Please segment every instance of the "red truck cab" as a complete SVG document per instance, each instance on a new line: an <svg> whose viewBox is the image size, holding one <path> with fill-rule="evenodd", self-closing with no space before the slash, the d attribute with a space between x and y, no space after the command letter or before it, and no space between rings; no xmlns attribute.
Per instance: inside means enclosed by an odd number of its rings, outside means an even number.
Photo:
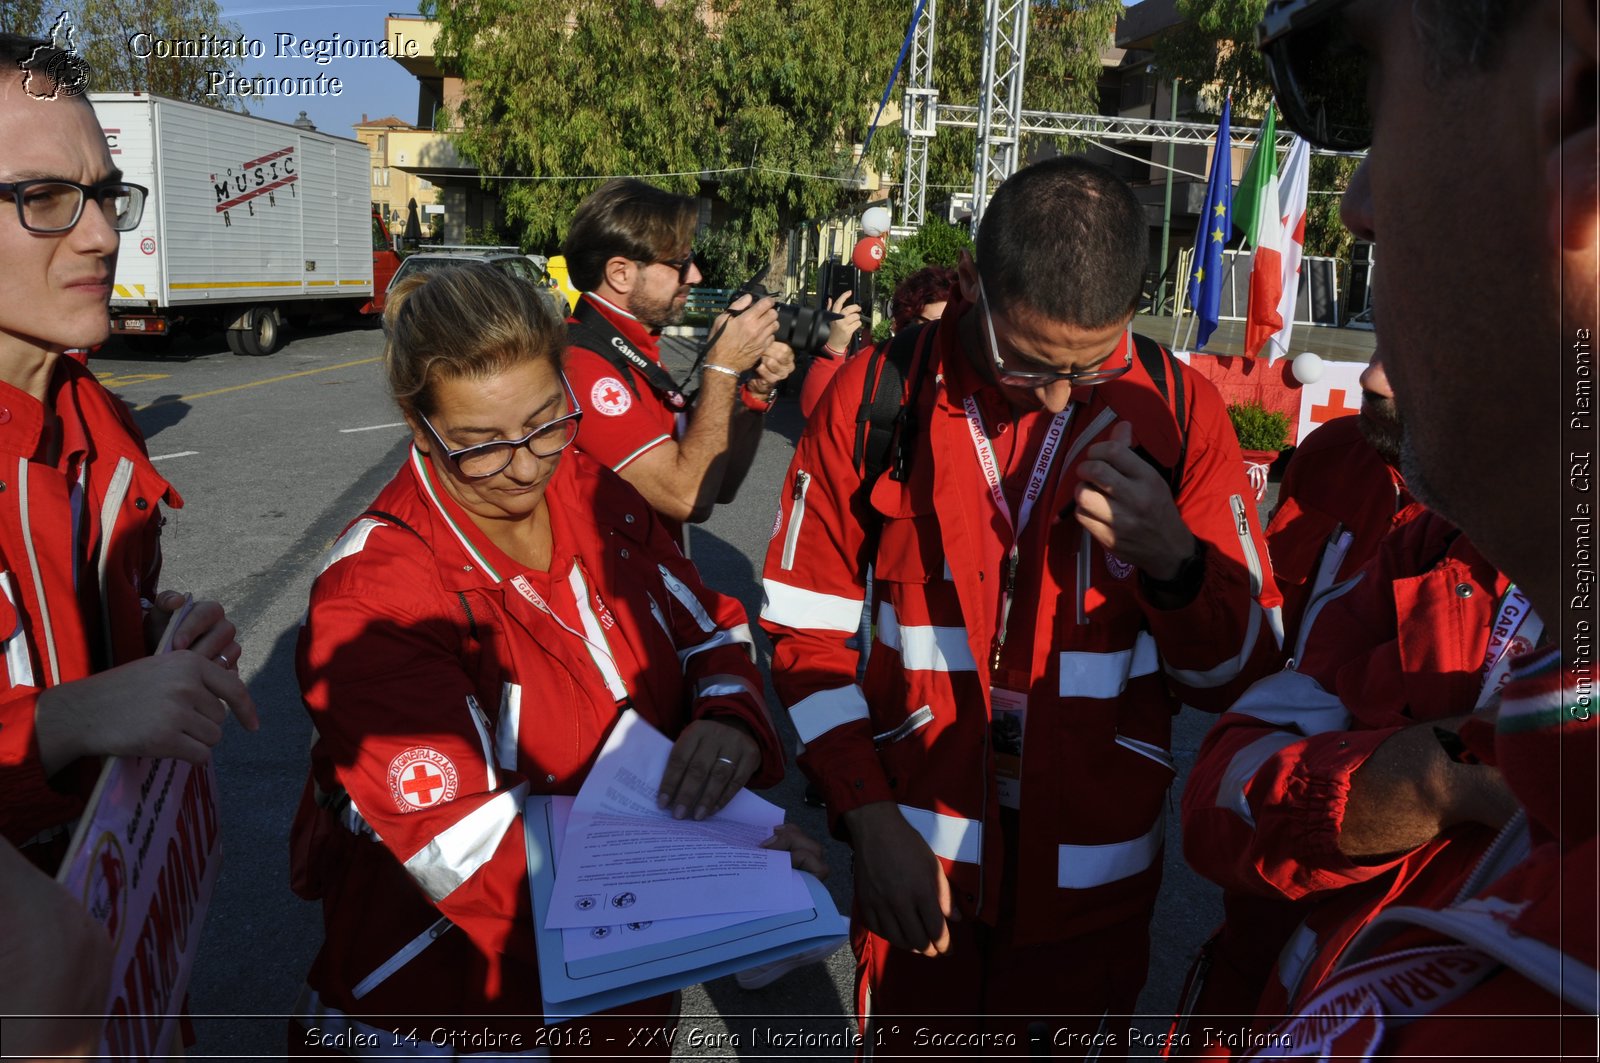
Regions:
<svg viewBox="0 0 1600 1063"><path fill-rule="evenodd" d="M381 215L375 210L371 213L373 250L373 294L371 300L360 308L363 314L381 314L384 308L387 288L402 260L394 246L388 230Z"/></svg>

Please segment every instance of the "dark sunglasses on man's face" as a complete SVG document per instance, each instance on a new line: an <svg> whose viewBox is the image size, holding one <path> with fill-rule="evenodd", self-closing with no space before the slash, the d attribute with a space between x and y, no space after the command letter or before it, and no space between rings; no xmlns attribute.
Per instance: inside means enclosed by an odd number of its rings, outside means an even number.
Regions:
<svg viewBox="0 0 1600 1063"><path fill-rule="evenodd" d="M1285 124L1317 148L1351 153L1371 147L1372 118L1367 99L1369 57L1353 38L1340 15L1350 0L1273 0L1257 28L1257 39Z"/></svg>
<svg viewBox="0 0 1600 1063"><path fill-rule="evenodd" d="M697 261L695 254L691 253L678 259L654 259L651 264L664 265L677 271L680 283L686 282L690 271Z"/></svg>

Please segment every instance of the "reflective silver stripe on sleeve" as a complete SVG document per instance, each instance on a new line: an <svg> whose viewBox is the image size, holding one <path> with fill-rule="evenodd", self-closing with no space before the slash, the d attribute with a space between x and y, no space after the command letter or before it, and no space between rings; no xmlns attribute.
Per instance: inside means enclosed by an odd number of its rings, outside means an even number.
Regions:
<svg viewBox="0 0 1600 1063"><path fill-rule="evenodd" d="M716 630L717 626L704 606L685 583L678 579L665 565L658 565L658 569L667 588L694 618L703 631L708 633Z"/></svg>
<svg viewBox="0 0 1600 1063"><path fill-rule="evenodd" d="M877 639L879 644L899 652L903 667L909 671L959 672L976 670L977 666L967 641L968 633L964 627L920 625L902 626L891 603L884 601L879 608Z"/></svg>
<svg viewBox="0 0 1600 1063"><path fill-rule="evenodd" d="M724 646L743 645L749 650L753 650L753 641L748 624L742 624L731 628L717 631L710 639L679 651L678 656L681 664L687 664L690 658L699 653Z"/></svg>
<svg viewBox="0 0 1600 1063"><path fill-rule="evenodd" d="M1247 625L1239 654L1207 670L1189 670L1174 667L1163 661L1163 669L1169 676L1191 687L1202 689L1222 686L1239 676L1251 656L1263 626L1264 611L1259 602L1251 599Z"/></svg>
<svg viewBox="0 0 1600 1063"><path fill-rule="evenodd" d="M857 721L867 721L869 717L868 707L860 687L853 685L817 691L809 695L790 707L789 713L801 742L807 744L836 727Z"/></svg>
<svg viewBox="0 0 1600 1063"><path fill-rule="evenodd" d="M1293 933L1279 954L1277 965L1277 978L1289 995L1287 999L1292 1000L1296 997L1299 984L1308 966L1319 951L1319 942L1316 933L1302 923Z"/></svg>
<svg viewBox="0 0 1600 1063"><path fill-rule="evenodd" d="M1234 811L1253 829L1256 824L1245 791L1263 764L1278 751L1303 741L1303 736L1279 732L1263 736L1235 754L1224 773L1219 785L1215 801L1217 807Z"/></svg>
<svg viewBox="0 0 1600 1063"><path fill-rule="evenodd" d="M447 897L490 859L519 814L528 789L528 782L521 782L511 790L500 793L437 835L429 844L405 861L404 867L432 901L438 903Z"/></svg>
<svg viewBox="0 0 1600 1063"><path fill-rule="evenodd" d="M1154 638L1148 632L1140 631L1133 647L1125 650L1105 652L1065 651L1059 653L1059 669L1058 692L1061 697L1113 698L1119 696L1125 688L1128 679L1153 674L1159 668L1159 656Z"/></svg>
<svg viewBox="0 0 1600 1063"><path fill-rule="evenodd" d="M502 688L502 697L496 739L497 744L496 755L499 766L502 770L517 771L522 690L519 684L504 682Z"/></svg>
<svg viewBox="0 0 1600 1063"><path fill-rule="evenodd" d="M13 607L17 619L15 629L4 636L5 660L11 688L36 685L20 598L20 592L14 585L14 576L9 572L2 572L0 576L0 587Z"/></svg>
<svg viewBox="0 0 1600 1063"><path fill-rule="evenodd" d="M1229 712L1245 715L1279 727L1294 727L1307 736L1349 729L1351 715L1337 696L1321 688L1315 679L1301 672L1284 670L1257 681L1230 707Z"/></svg>
<svg viewBox="0 0 1600 1063"><path fill-rule="evenodd" d="M648 451L661 444L668 441L671 437L665 434L654 438L623 458L617 465L613 466L612 471L620 473L622 469Z"/></svg>
<svg viewBox="0 0 1600 1063"><path fill-rule="evenodd" d="M373 530L382 525L381 521L369 518L363 518L350 527L334 544L325 556L318 570L319 575L340 561L361 552Z"/></svg>
<svg viewBox="0 0 1600 1063"><path fill-rule="evenodd" d="M738 676L725 674L706 676L696 683L696 698L725 697L746 695L754 699L758 704L764 701L761 693L753 684Z"/></svg>
<svg viewBox="0 0 1600 1063"><path fill-rule="evenodd" d="M865 601L864 597L852 599L808 590L768 579L763 581L765 600L760 617L770 623L796 629L823 630L854 634L858 630Z"/></svg>
<svg viewBox="0 0 1600 1063"><path fill-rule="evenodd" d="M1164 842L1165 814L1164 810L1149 831L1129 841L1097 845L1058 845L1058 887L1066 889L1086 889L1121 880L1144 871L1152 865L1160 853Z"/></svg>
<svg viewBox="0 0 1600 1063"><path fill-rule="evenodd" d="M980 821L948 815L902 804L897 806L909 823L926 842L936 855L955 862L979 863L982 851L982 825Z"/></svg>
<svg viewBox="0 0 1600 1063"><path fill-rule="evenodd" d="M878 746L896 743L933 721L934 715L930 705L925 705L910 714L900 725L890 730L873 735L873 743Z"/></svg>

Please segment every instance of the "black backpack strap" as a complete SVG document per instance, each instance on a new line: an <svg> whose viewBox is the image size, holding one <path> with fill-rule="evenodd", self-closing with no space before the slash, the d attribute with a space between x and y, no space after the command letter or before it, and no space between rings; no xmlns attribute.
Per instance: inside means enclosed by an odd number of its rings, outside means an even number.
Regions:
<svg viewBox="0 0 1600 1063"><path fill-rule="evenodd" d="M936 322L900 331L886 344L880 344L872 350L857 416L853 463L869 486L892 464L897 480L904 480L911 443L915 435L915 399L923 381ZM912 387L907 392L906 379L913 376Z"/></svg>
<svg viewBox="0 0 1600 1063"><path fill-rule="evenodd" d="M1135 332L1133 338L1136 354L1159 393L1172 410L1176 421L1180 443L1178 460L1172 470L1166 470L1169 486L1176 498L1182 483L1186 461L1188 440L1187 427L1187 406L1181 369L1174 356L1157 342ZM1169 390L1169 372L1171 385Z"/></svg>

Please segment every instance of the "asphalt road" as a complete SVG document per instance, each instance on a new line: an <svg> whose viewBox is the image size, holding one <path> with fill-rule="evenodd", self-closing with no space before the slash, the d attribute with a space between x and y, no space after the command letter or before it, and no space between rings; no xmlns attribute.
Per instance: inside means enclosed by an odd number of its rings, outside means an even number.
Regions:
<svg viewBox="0 0 1600 1063"><path fill-rule="evenodd" d="M113 340L91 363L104 381L133 407L154 459L186 499L165 529L166 586L222 600L241 630L242 672L262 710L263 728L254 736L232 727L216 753L224 797L224 863L190 987L199 1040L191 1057L271 1057L283 1051L285 1022L321 936L318 906L296 899L287 886L287 834L305 777L310 732L293 674L293 643L319 559L348 521L363 509L400 466L407 435L382 383L380 331L358 329L299 334L271 358L236 358L221 341L181 341L161 358L128 352ZM845 948L824 964L801 969L759 991L743 991L728 977L686 991L676 1050L678 1058L764 1058L782 1053L750 1050L752 1031L774 1029L824 1034L842 1031L853 1008L851 959ZM742 599L754 616L760 605L758 570L776 509L775 495L802 425L792 399L769 415L767 436L740 499L691 532L690 551L709 583ZM1176 789L1169 816L1166 882L1154 926L1150 980L1141 1003L1149 1030L1163 1029L1189 957L1220 916L1215 890L1183 868L1176 838ZM818 838L826 831L821 812L804 806L800 773L794 771L769 795ZM1207 720L1186 712L1175 730L1181 785ZM849 851L830 841L831 890L841 910L848 911L851 885ZM815 1058L836 1055L800 1047L788 1055ZM781 718L791 749L794 733Z"/></svg>

